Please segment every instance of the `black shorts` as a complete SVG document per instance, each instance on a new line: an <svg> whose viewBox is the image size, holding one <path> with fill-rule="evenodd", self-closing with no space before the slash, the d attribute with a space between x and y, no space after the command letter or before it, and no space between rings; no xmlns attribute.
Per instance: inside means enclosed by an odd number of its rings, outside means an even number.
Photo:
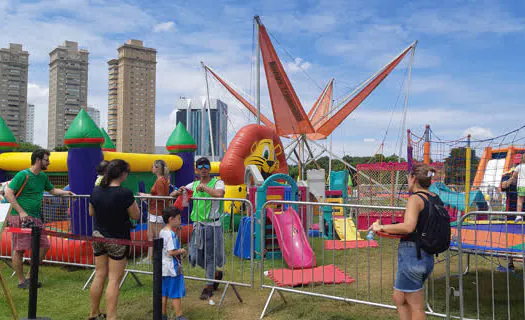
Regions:
<svg viewBox="0 0 525 320"><path fill-rule="evenodd" d="M95 257L99 256L106 255L113 260L121 260L125 258L129 255L130 251L130 246L113 243L93 242L92 245L94 252ZM93 231L93 237L100 237L105 238L99 231Z"/></svg>

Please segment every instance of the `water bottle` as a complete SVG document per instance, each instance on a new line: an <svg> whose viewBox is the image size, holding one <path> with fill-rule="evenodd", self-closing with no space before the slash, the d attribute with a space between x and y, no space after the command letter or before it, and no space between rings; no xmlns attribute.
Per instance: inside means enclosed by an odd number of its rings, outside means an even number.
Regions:
<svg viewBox="0 0 525 320"><path fill-rule="evenodd" d="M182 195L182 206L184 207L188 207L189 205L189 203L188 194L186 190L183 190Z"/></svg>
<svg viewBox="0 0 525 320"><path fill-rule="evenodd" d="M367 235L366 238L368 240L373 240L374 238L374 232L371 230L370 230Z"/></svg>

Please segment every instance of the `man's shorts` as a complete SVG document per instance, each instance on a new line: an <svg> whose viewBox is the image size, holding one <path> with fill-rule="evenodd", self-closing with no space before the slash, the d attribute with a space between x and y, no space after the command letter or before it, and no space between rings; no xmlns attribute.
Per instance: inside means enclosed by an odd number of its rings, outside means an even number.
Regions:
<svg viewBox="0 0 525 320"><path fill-rule="evenodd" d="M12 233L13 251L23 251L31 249L31 234ZM8 223L10 227L17 228L21 228L21 221L20 216L10 214L8 218ZM50 243L47 236L42 233L40 237L40 248L48 249L50 247ZM31 220L35 226L42 228L44 227L43 221L41 219L28 216L23 220L26 221Z"/></svg>
<svg viewBox="0 0 525 320"><path fill-rule="evenodd" d="M184 277L182 274L175 277L166 276L162 277L162 296L167 297L171 299L177 299L185 297L186 293L185 286Z"/></svg>
<svg viewBox="0 0 525 320"><path fill-rule="evenodd" d="M129 245L124 245L113 243L97 242L93 242L92 245L94 252L94 256L99 256L106 255L113 260L121 260L125 258L129 255L130 249ZM99 231L98 231L93 231L93 237L105 238Z"/></svg>
<svg viewBox="0 0 525 320"><path fill-rule="evenodd" d="M518 196L525 196L525 187L517 187L517 190Z"/></svg>

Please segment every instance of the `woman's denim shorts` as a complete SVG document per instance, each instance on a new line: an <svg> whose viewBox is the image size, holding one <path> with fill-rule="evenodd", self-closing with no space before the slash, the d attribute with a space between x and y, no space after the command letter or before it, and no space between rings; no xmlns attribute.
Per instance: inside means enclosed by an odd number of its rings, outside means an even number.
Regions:
<svg viewBox="0 0 525 320"><path fill-rule="evenodd" d="M433 270L434 266L434 257L421 249L421 259L418 261L416 246L415 242L407 241L400 241L398 249L398 268L395 281L394 288L395 289L402 292L416 292L422 290L425 281Z"/></svg>

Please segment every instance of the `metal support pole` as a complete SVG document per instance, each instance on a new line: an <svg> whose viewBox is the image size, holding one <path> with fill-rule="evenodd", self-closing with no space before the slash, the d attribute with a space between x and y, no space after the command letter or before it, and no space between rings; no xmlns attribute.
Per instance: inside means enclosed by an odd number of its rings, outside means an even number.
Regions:
<svg viewBox="0 0 525 320"><path fill-rule="evenodd" d="M163 238L154 239L153 244L153 320L162 320L162 260Z"/></svg>
<svg viewBox="0 0 525 320"><path fill-rule="evenodd" d="M44 320L44 319L49 320L49 318L36 317L37 311L38 283L38 279L40 259L40 241L41 231L40 227L33 227L31 234L31 248L32 252L31 261L30 278L29 293L28 314L28 318L22 320L29 320L33 319Z"/></svg>
<svg viewBox="0 0 525 320"><path fill-rule="evenodd" d="M255 33L256 47L255 51L256 57L256 70L255 74L256 78L256 97L255 103L256 101L257 115L257 124L260 124L260 113L261 115L260 106L260 53L259 30L260 20L259 16L255 16L254 18L255 22Z"/></svg>

